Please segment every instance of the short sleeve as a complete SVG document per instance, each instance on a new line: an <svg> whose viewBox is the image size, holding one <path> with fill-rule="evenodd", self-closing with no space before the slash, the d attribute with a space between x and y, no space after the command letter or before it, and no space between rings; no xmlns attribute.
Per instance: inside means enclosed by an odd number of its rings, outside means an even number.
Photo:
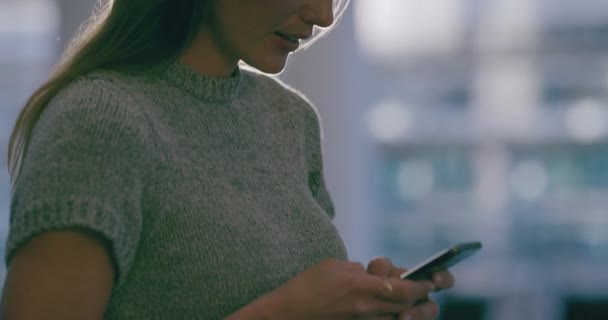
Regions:
<svg viewBox="0 0 608 320"><path fill-rule="evenodd" d="M312 105L309 105L306 114L306 148L308 168L308 182L311 193L319 204L333 220L335 214L335 210L333 202L329 192L326 187L323 168L323 160L321 144L323 135L321 130L319 117L316 111Z"/></svg>
<svg viewBox="0 0 608 320"><path fill-rule="evenodd" d="M143 116L138 115L125 97L103 80L80 80L66 88L50 102L42 114L34 129L22 163L19 178L14 182L10 208L9 233L6 246L5 261L7 265L17 250L31 238L45 231L72 228L82 228L100 234L110 245L111 257L117 269L118 286L122 284L133 260L140 237L143 217L141 201L143 189L143 177L146 166L145 156L149 151L148 136L143 128Z"/></svg>

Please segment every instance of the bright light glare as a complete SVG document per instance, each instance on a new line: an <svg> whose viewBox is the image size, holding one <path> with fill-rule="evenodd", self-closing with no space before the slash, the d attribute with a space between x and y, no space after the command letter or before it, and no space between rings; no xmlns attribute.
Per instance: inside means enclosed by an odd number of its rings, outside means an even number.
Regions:
<svg viewBox="0 0 608 320"><path fill-rule="evenodd" d="M540 198L546 192L548 185L547 173L543 164L537 161L524 161L516 166L511 172L509 179L511 189L514 194L523 199L528 200L532 200Z"/></svg>
<svg viewBox="0 0 608 320"><path fill-rule="evenodd" d="M479 39L479 44L482 48L492 50L503 50L516 47L528 47L534 44L537 34L537 30L538 18L536 1L524 0L508 0L506 1L486 1L488 8L481 17Z"/></svg>
<svg viewBox="0 0 608 320"><path fill-rule="evenodd" d="M57 4L51 0L21 0L17 1L0 1L0 34L31 33L44 33L53 32L59 28L60 13Z"/></svg>
<svg viewBox="0 0 608 320"><path fill-rule="evenodd" d="M566 115L566 129L573 138L581 142L592 142L602 138L606 133L607 125L605 117L607 116L605 106L601 105L598 101L592 100L585 100L576 104L569 109Z"/></svg>
<svg viewBox="0 0 608 320"><path fill-rule="evenodd" d="M434 175L432 165L425 161L405 161L400 166L398 170L398 182L400 193L406 198L421 198L428 195L433 190L434 184Z"/></svg>
<svg viewBox="0 0 608 320"><path fill-rule="evenodd" d="M448 1L440 0L364 0L354 2L355 27L357 39L364 52L377 59L403 58L407 55L441 53L453 51L460 43L464 27L463 1L453 0Z"/></svg>
<svg viewBox="0 0 608 320"><path fill-rule="evenodd" d="M533 67L529 62L518 59L511 59L490 64L481 68L476 80L476 87L477 103L484 116L485 123L480 124L490 128L514 131L522 133L533 128L535 123L534 112L534 106L538 105L539 97L538 79Z"/></svg>
<svg viewBox="0 0 608 320"><path fill-rule="evenodd" d="M403 139L410 129L411 123L409 112L398 101L386 101L375 106L368 115L368 127L373 137L382 142L395 142Z"/></svg>

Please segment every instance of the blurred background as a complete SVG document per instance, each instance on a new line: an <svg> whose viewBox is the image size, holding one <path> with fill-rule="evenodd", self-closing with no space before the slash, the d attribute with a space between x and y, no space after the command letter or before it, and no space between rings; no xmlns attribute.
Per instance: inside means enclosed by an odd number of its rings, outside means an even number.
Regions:
<svg viewBox="0 0 608 320"><path fill-rule="evenodd" d="M442 303L442 320L562 320L608 320L608 107L608 0L354 0L336 29L309 49L295 54L280 78L299 89L315 103L321 115L325 138L323 145L326 179L337 209L337 225L346 242L351 259L364 263L381 254L404 266L412 266L438 250L455 243L471 240L482 240L485 249L452 269L458 282L455 288L434 297ZM0 167L0 235L2 252L7 231L10 185L6 162L8 140L15 118L26 98L45 78L61 51L94 7L96 0L0 0ZM1 265L0 276L4 280L5 266Z"/></svg>

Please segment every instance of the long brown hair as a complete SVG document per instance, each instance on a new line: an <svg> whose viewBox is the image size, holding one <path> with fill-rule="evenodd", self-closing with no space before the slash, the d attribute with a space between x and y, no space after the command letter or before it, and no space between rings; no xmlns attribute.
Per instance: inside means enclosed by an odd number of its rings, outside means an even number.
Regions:
<svg viewBox="0 0 608 320"><path fill-rule="evenodd" d="M19 114L9 141L8 160L8 167L12 182L16 181L34 126L45 108L54 96L69 83L80 76L97 68L115 68L144 69L177 57L185 51L199 31L204 19L204 13L208 12L209 0L101 0L92 16L79 34L67 48L58 64L46 82L32 94ZM340 16L350 0L338 0L335 4L335 9Z"/></svg>

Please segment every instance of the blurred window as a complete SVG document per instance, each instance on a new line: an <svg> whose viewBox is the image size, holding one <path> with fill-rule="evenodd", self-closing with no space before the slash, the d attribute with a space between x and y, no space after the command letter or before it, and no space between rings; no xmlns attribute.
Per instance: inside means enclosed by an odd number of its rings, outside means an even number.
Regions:
<svg viewBox="0 0 608 320"><path fill-rule="evenodd" d="M486 319L553 319L557 309L542 314L543 303L513 302L509 295L533 291L532 299L571 294L575 291L587 294L608 289L608 280L594 280L592 265L600 271L608 268L608 88L608 2L600 0L503 0L487 1L465 0L448 1L432 0L375 0L353 2L356 39L363 57L374 67L369 84L379 86L365 115L369 135L377 152L370 156L370 169L377 250L397 259L397 263L408 265L447 245L459 241L481 238L485 245L482 254L462 272L458 283L466 283L469 296L493 295L495 299L488 310ZM517 265L514 283L510 277L495 282L496 276L512 270ZM576 276L564 279L569 270L576 270Z"/></svg>

